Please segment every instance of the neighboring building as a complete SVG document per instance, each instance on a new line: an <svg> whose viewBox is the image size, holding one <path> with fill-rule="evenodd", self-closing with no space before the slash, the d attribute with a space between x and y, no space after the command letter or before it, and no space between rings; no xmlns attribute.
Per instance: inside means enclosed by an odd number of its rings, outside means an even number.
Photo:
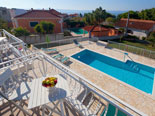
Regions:
<svg viewBox="0 0 155 116"><path fill-rule="evenodd" d="M150 20L146 20L134 19L129 19L128 28L130 30L132 30L134 36L135 35L139 37L146 37L148 33L154 30L155 30L155 21ZM127 19L122 19L116 23L115 26L120 28L121 27L126 28Z"/></svg>
<svg viewBox="0 0 155 116"><path fill-rule="evenodd" d="M0 18L1 18L6 21L8 22L8 26L11 27L13 27L12 20L15 16L23 14L23 13L28 12L26 10L22 9L18 9L12 8L14 9L8 9L5 7L0 7Z"/></svg>
<svg viewBox="0 0 155 116"><path fill-rule="evenodd" d="M11 19L12 19L16 16L23 14L27 12L27 10L21 9L11 8L13 9L9 9L10 15L11 15Z"/></svg>
<svg viewBox="0 0 155 116"><path fill-rule="evenodd" d="M114 36L118 35L118 30L113 28L107 28L100 26L87 26L83 28L85 30L89 32L91 32L91 36L99 37L106 36Z"/></svg>
<svg viewBox="0 0 155 116"><path fill-rule="evenodd" d="M9 22L11 22L11 18L9 10L5 7L0 7L0 18L1 18L6 21Z"/></svg>
<svg viewBox="0 0 155 116"><path fill-rule="evenodd" d="M67 16L70 18L79 17L79 14L75 13L76 14L71 14Z"/></svg>
<svg viewBox="0 0 155 116"><path fill-rule="evenodd" d="M45 21L53 23L55 25L54 29L54 33L58 33L63 32L63 27L62 22L63 24L63 19L60 13L53 9L45 10L35 10L31 9L31 10L21 15L15 16L15 19L14 17L13 22L14 28L21 27L28 29L31 33L32 33L36 32L34 30L35 25L36 25L42 21Z"/></svg>

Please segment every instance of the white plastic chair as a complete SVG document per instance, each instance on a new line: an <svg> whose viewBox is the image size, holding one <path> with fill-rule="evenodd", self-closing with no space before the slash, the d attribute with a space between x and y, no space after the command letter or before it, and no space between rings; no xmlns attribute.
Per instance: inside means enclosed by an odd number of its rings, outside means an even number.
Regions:
<svg viewBox="0 0 155 116"><path fill-rule="evenodd" d="M70 79L70 83L69 84L71 89L72 87L71 93L72 91L72 95L66 98L65 97L66 102L73 106L75 109L76 110L82 115L85 116L95 116L97 115L92 112L94 111L89 110L89 108L83 104L83 102L88 94L90 93L89 89L84 86L79 82L74 80L75 79Z"/></svg>
<svg viewBox="0 0 155 116"><path fill-rule="evenodd" d="M12 102L15 100L20 101L18 106L18 104L16 104L18 108L21 108L20 105L22 102L21 100L27 100L29 98L29 94L31 90L30 91L31 82L21 82L17 80L19 79L15 77L11 69L9 67L7 70L0 75L0 94L1 98L0 101L3 101L5 99L9 101L12 101L11 103L15 103L16 102ZM23 109L20 110L24 111L27 115L27 111ZM11 105L10 103L10 108L11 106Z"/></svg>

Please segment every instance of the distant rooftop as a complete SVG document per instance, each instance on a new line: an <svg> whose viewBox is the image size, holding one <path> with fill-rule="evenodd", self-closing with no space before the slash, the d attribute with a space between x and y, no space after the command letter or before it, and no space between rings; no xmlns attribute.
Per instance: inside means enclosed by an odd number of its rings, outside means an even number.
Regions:
<svg viewBox="0 0 155 116"><path fill-rule="evenodd" d="M142 30L148 30L152 28L153 26L154 24L155 26L155 21L150 20L146 20L134 19L129 19L128 27L131 28ZM127 19L122 18L122 19L115 24L115 26L122 27L126 27Z"/></svg>
<svg viewBox="0 0 155 116"><path fill-rule="evenodd" d="M46 10L42 9L44 10L35 10L31 9L31 10L23 14L17 16L14 18L39 18L43 17L50 18L61 18L60 14L61 16L62 14L61 13L53 9Z"/></svg>

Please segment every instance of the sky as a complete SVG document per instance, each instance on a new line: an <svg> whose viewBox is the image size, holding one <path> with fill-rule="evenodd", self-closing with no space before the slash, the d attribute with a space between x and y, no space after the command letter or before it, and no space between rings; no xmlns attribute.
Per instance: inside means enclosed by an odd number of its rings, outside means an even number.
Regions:
<svg viewBox="0 0 155 116"><path fill-rule="evenodd" d="M93 10L100 6L104 9L112 11L118 11L137 10L139 11L143 9L152 8L154 7L155 9L155 0L0 0L0 7L14 8L31 9L29 8L39 9L43 9L41 8L48 9L50 6L50 8L59 9L78 10Z"/></svg>

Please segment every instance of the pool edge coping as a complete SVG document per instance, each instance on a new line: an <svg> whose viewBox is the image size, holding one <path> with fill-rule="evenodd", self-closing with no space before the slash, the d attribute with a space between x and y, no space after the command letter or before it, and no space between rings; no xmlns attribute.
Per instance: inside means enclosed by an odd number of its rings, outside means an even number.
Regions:
<svg viewBox="0 0 155 116"><path fill-rule="evenodd" d="M117 81L118 82L120 83L118 84L122 84L128 87L136 92L137 92L150 98L153 100L155 100L154 96L152 95L154 94L150 94L145 92L141 90L126 83L114 77L112 77L112 76L107 74L103 72L88 65L82 62L77 60L77 59L71 57L71 56L76 54L82 51L87 50L93 51L98 53L102 55L103 55L105 54L89 49L85 49L87 48L83 49L75 53L70 55L70 57L72 60L76 60L75 61L80 63L86 66L91 68L91 69L101 73L109 78L111 77L112 79ZM117 58L111 57L115 59ZM107 56L110 57L112 56Z"/></svg>

